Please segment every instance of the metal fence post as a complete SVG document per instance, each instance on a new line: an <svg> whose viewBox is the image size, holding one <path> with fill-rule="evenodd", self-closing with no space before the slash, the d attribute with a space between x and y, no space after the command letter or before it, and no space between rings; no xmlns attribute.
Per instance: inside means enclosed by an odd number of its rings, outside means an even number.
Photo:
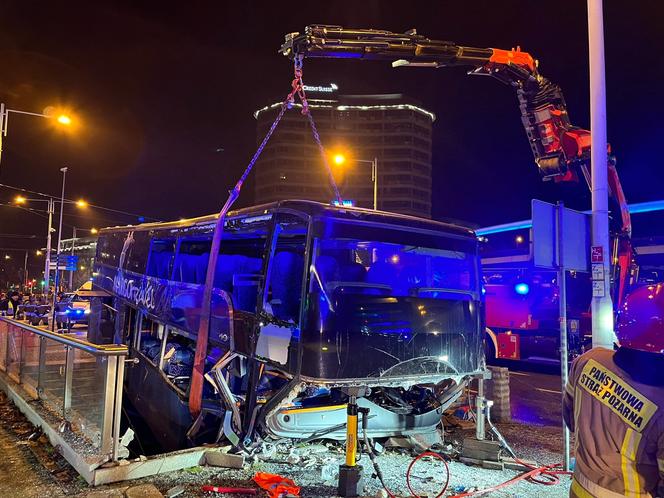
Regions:
<svg viewBox="0 0 664 498"><path fill-rule="evenodd" d="M65 346L66 355L65 370L65 378L63 402L63 418L69 422L69 417L71 408L72 386L75 350L70 346Z"/></svg>
<svg viewBox="0 0 664 498"><path fill-rule="evenodd" d="M4 341L5 345L4 350L4 358L0 358L0 370L7 372L7 366L8 348L9 342L8 338L9 334L8 331L9 325L5 320L0 319L1 320L2 328L4 335Z"/></svg>
<svg viewBox="0 0 664 498"><path fill-rule="evenodd" d="M108 455L112 450L113 423L114 407L115 387L117 371L117 356L110 356L108 357L101 357L101 361L105 363L104 376L104 401L101 434L101 452Z"/></svg>
<svg viewBox="0 0 664 498"><path fill-rule="evenodd" d="M14 348L16 359L17 366L15 367L16 371L15 375L9 374L12 379L19 384L21 383L21 374L22 352L22 346L23 334L22 329L11 324L9 328L8 336L14 337L14 332L16 329L19 333L18 341L14 340ZM9 349L9 343L8 346L8 355L10 359L13 355Z"/></svg>
<svg viewBox="0 0 664 498"><path fill-rule="evenodd" d="M39 364L38 371L37 388L37 392L38 398L41 398L43 393L43 385L44 377L46 366L46 356L47 350L46 337L42 336L39 336L40 345L39 346Z"/></svg>
<svg viewBox="0 0 664 498"><path fill-rule="evenodd" d="M121 417L123 390L125 360L125 356L114 356L117 363L117 372L115 390L113 426L113 446L112 461L118 461L120 445Z"/></svg>

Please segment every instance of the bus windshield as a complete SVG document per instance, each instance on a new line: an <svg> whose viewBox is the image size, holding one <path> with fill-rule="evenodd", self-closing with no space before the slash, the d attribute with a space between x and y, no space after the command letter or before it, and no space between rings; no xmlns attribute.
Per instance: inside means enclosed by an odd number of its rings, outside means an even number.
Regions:
<svg viewBox="0 0 664 498"><path fill-rule="evenodd" d="M313 269L315 279L327 296L347 293L399 297L449 298L452 293L459 299L459 294L475 295L477 290L476 256L459 241L442 236L437 237L427 234L397 230L377 229L372 227L345 224L335 227L335 237L317 239Z"/></svg>
<svg viewBox="0 0 664 498"><path fill-rule="evenodd" d="M479 313L480 294L479 290L477 241L471 236L466 237L452 233L381 223L366 223L349 220L327 219L314 226L313 257L310 268L309 301L302 330L303 349L307 352L302 358L302 375L313 376L324 366L326 378L371 378L415 375L437 379L474 371L479 367L482 336ZM362 362L353 361L358 351L362 351Z"/></svg>

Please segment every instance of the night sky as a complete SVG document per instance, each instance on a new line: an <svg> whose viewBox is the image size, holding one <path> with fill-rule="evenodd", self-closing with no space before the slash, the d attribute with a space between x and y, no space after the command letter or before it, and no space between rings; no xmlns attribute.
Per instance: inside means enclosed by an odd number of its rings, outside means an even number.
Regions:
<svg viewBox="0 0 664 498"><path fill-rule="evenodd" d="M573 124L589 127L587 32L585 2L580 0L540 1L298 2L44 2L0 0L0 100L10 107L38 112L49 105L63 105L75 111L82 125L66 135L42 119L12 115L0 170L0 182L54 194L59 193L61 166L68 166L68 198L84 197L95 204L143 214L164 220L216 212L254 151L256 139L253 111L288 93L293 68L277 51L285 33L302 30L306 24L321 23L401 31L416 27L421 34L470 46L510 48L519 45L540 60L540 72L563 87ZM587 189L580 185L572 189L540 181L521 123L515 92L494 79L465 76L465 69L392 69L389 64L318 59L305 61L304 80L310 84L337 82L342 93L403 93L417 98L436 114L433 148L434 218L457 218L482 226L529 217L530 199L563 200L572 207L589 208ZM605 23L609 133L628 200L635 202L664 198L661 152L663 108L661 91L664 69L661 1L605 2ZM0 207L0 233L45 233L45 219L12 208ZM135 222L131 217L114 217L94 211L81 218L67 216L64 223L83 227ZM237 205L252 204L252 185L247 185ZM0 188L0 201L7 202L15 194ZM0 246L27 244L1 238Z"/></svg>

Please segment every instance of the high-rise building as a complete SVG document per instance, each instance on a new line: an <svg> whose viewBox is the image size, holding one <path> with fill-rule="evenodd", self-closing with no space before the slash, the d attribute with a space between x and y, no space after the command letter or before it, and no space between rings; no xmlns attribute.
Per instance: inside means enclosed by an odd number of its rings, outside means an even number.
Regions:
<svg viewBox="0 0 664 498"><path fill-rule="evenodd" d="M431 217L431 144L432 126L435 116L417 101L400 94L364 95L337 95L337 85L306 87L310 108L326 151L343 199L361 207L372 208L374 204L373 163L377 163L377 208L383 210L425 217ZM291 198L310 199L330 203L334 198L320 155L307 119L301 113L301 107L296 106L287 111L264 151L255 169L255 201L259 203ZM258 143L262 140L278 113L280 106L278 102L256 111Z"/></svg>

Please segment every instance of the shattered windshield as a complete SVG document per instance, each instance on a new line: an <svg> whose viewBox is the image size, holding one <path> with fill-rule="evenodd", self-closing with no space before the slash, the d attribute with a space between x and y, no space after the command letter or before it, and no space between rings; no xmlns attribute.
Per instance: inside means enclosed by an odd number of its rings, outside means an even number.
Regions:
<svg viewBox="0 0 664 498"><path fill-rule="evenodd" d="M311 378L326 379L379 378L416 376L440 379L477 370L481 357L481 339L480 300L476 243L474 238L392 225L333 220L326 220L316 228L310 272L308 305L302 331L303 350L302 374ZM362 361L357 361L357 354L362 351Z"/></svg>

